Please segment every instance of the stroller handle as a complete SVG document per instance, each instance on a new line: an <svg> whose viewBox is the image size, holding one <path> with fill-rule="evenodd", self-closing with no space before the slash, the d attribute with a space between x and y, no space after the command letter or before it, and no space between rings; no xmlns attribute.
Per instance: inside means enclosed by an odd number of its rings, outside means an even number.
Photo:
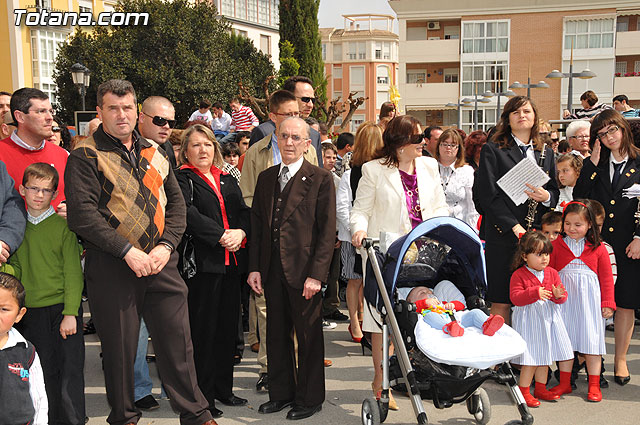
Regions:
<svg viewBox="0 0 640 425"><path fill-rule="evenodd" d="M368 249L376 244L379 244L380 240L379 238L374 238L366 237L368 238L364 238L362 242L362 246L366 249Z"/></svg>

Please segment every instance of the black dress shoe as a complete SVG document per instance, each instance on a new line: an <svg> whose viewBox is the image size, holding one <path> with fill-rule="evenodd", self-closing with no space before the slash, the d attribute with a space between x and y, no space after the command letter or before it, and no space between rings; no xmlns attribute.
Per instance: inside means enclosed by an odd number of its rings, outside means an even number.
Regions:
<svg viewBox="0 0 640 425"><path fill-rule="evenodd" d="M614 375L614 379L617 384L621 386L623 386L630 382L630 375L625 377Z"/></svg>
<svg viewBox="0 0 640 425"><path fill-rule="evenodd" d="M223 414L223 412L219 409L218 409L214 406L210 406L208 409L214 419L220 418Z"/></svg>
<svg viewBox="0 0 640 425"><path fill-rule="evenodd" d="M328 321L333 321L344 322L349 321L349 316L346 315L342 313L338 310L336 310L333 312L323 316L324 319Z"/></svg>
<svg viewBox="0 0 640 425"><path fill-rule="evenodd" d="M268 391L268 377L267 373L261 373L259 379L256 384L256 390L259 391Z"/></svg>
<svg viewBox="0 0 640 425"><path fill-rule="evenodd" d="M322 409L322 404L310 407L294 406L287 414L286 419L291 420L295 420L304 419L310 417Z"/></svg>
<svg viewBox="0 0 640 425"><path fill-rule="evenodd" d="M138 408L142 410L146 410L148 411L157 409L160 407L158 403L155 399L151 394L150 394L133 403Z"/></svg>
<svg viewBox="0 0 640 425"><path fill-rule="evenodd" d="M229 398L218 398L216 399L225 405L230 406L242 406L247 404L248 400L243 398L238 397L232 394Z"/></svg>
<svg viewBox="0 0 640 425"><path fill-rule="evenodd" d="M286 400L284 401L269 401L260 405L258 410L260 414L261 413L266 414L278 412L282 410L287 407L292 405L292 400Z"/></svg>

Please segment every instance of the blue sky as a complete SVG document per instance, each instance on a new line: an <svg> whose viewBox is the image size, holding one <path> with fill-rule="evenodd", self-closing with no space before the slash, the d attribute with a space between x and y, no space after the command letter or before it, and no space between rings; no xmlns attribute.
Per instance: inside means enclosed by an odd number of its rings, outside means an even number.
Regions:
<svg viewBox="0 0 640 425"><path fill-rule="evenodd" d="M344 19L341 15L348 14L359 14L368 13L387 14L395 16L394 12L389 5L387 0L321 0L319 8L318 17L320 27L328 27L343 28L344 24ZM397 32L397 19L394 22L394 31Z"/></svg>

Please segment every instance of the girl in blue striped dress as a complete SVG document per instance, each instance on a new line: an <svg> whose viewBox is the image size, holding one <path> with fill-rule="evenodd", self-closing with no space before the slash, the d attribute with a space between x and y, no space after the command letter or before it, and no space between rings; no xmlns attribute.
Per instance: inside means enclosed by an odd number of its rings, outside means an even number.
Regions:
<svg viewBox="0 0 640 425"><path fill-rule="evenodd" d="M519 387L529 408L540 406L540 399L548 401L555 400L561 397L546 389L548 365L554 361L564 361L573 358L573 350L558 306L567 300L567 293L556 271L548 266L553 245L542 232L531 231L524 234L519 241L512 268L515 270L510 281L510 297L514 307L512 315L513 328L523 337L527 344L527 350L513 362L521 365ZM533 397L530 392L531 381L534 376L536 381Z"/></svg>
<svg viewBox="0 0 640 425"><path fill-rule="evenodd" d="M563 237L554 241L550 264L559 271L560 278L567 289L569 299L560 309L564 319L573 350L585 356L589 382L587 401L601 402L600 380L601 357L605 352L604 329L604 318L612 317L615 307L612 271L608 253L601 241L593 211L580 201L572 201L565 207L563 215ZM560 384L550 390L559 396L572 392L570 380L573 358L559 363L560 377Z"/></svg>

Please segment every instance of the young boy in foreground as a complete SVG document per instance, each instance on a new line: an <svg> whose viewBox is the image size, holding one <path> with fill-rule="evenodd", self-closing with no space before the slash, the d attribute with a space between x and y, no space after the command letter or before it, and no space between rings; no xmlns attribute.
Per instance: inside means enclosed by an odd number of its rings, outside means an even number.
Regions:
<svg viewBox="0 0 640 425"><path fill-rule="evenodd" d="M0 364L9 366L0 368L0 423L8 425L28 424L39 425L46 425L48 421L47 411L48 407L42 368L37 354L33 345L26 340L13 326L20 321L26 312L25 303L25 291L23 286L17 278L6 273L0 272Z"/></svg>
<svg viewBox="0 0 640 425"><path fill-rule="evenodd" d="M9 262L21 270L21 278L26 294L25 306L29 309L17 327L24 336L36 346L42 362L47 396L50 405L49 424L65 423L72 425L83 425L85 420L84 376L84 345L82 327L81 296L84 282L80 260L81 250L75 234L69 230L65 219L55 213L50 203L56 197L59 177L54 167L45 163L33 163L25 169L19 192L25 199L27 207L27 222L23 242Z"/></svg>

